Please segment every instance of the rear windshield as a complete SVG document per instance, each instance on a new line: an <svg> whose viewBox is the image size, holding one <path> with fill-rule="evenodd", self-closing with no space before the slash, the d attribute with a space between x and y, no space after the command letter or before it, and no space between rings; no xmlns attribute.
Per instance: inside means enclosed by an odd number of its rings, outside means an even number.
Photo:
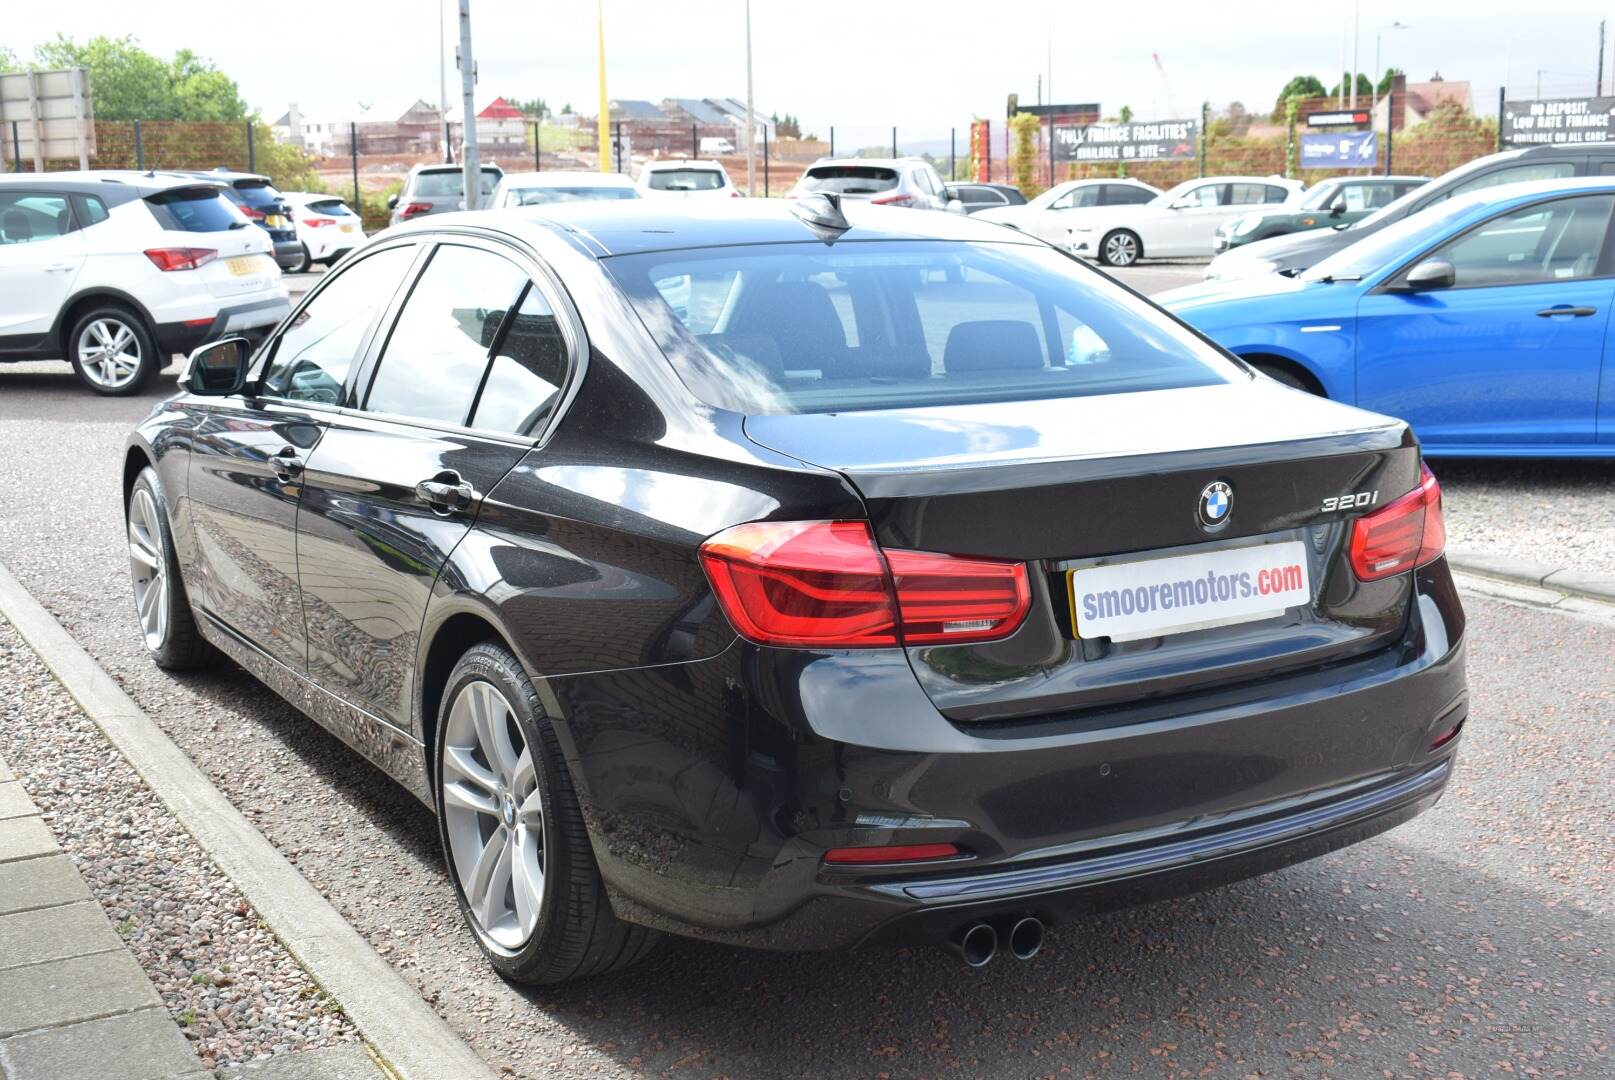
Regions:
<svg viewBox="0 0 1615 1080"><path fill-rule="evenodd" d="M566 187L549 186L513 189L507 192L505 206L527 206L569 202L634 199L639 197L638 191L632 188L616 186L570 186Z"/></svg>
<svg viewBox="0 0 1615 1080"><path fill-rule="evenodd" d="M836 165L812 167L804 173L799 186L802 191L818 191L845 194L873 194L891 190L898 186L899 178L896 170L877 166Z"/></svg>
<svg viewBox="0 0 1615 1080"><path fill-rule="evenodd" d="M209 187L171 189L148 197L144 200L164 230L194 232L213 232L224 231L247 224L248 220L220 188Z"/></svg>
<svg viewBox="0 0 1615 1080"><path fill-rule="evenodd" d="M1237 378L1238 369L1185 329L1095 272L1052 250L1031 245L926 241L884 241L761 245L639 254L602 259L691 391L711 405L751 414L818 412L1080 396L1207 385Z"/></svg>
<svg viewBox="0 0 1615 1080"><path fill-rule="evenodd" d="M307 204L307 209L312 212L334 217L357 216L344 202L339 199L313 201Z"/></svg>
<svg viewBox="0 0 1615 1080"><path fill-rule="evenodd" d="M412 194L425 197L457 197L463 195L463 172L459 170L422 171L416 176ZM480 193L487 196L492 193L502 174L489 170L481 170Z"/></svg>
<svg viewBox="0 0 1615 1080"><path fill-rule="evenodd" d="M671 169L650 171L648 185L652 190L685 191L719 190L724 186L723 175L715 169Z"/></svg>
<svg viewBox="0 0 1615 1080"><path fill-rule="evenodd" d="M280 192L267 182L259 181L243 181L233 185L248 206L263 210L272 209L281 202Z"/></svg>

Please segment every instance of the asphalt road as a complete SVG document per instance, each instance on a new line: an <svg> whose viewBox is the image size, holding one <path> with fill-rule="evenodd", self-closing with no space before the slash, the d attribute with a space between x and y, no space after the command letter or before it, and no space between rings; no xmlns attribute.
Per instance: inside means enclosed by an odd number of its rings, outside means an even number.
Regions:
<svg viewBox="0 0 1615 1080"><path fill-rule="evenodd" d="M541 993L507 986L490 974L458 919L429 814L358 757L234 668L175 678L149 664L139 643L129 595L116 479L123 435L167 387L136 400L100 400L79 389L65 366L0 370L0 558L330 899L489 1060L520 1075L743 1077L1074 1076L1610 1076L1615 994L1615 829L1608 776L1615 761L1615 629L1479 598L1469 599L1473 709L1457 779L1437 809L1396 831L1331 857L1208 894L1059 929L1040 958L971 972L937 950L792 957L672 941L647 964L615 979Z"/></svg>

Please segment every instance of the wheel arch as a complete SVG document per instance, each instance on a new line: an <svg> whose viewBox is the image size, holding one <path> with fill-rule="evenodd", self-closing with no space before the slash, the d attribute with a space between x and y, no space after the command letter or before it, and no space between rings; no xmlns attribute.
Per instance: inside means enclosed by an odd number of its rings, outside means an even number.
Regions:
<svg viewBox="0 0 1615 1080"><path fill-rule="evenodd" d="M129 293L109 286L93 286L75 293L61 308L49 339L59 346L63 359L70 356L71 344L68 339L71 329L81 315L96 306L108 303L131 309L142 322L148 334L156 343L158 334L155 320L146 306Z"/></svg>
<svg viewBox="0 0 1615 1080"><path fill-rule="evenodd" d="M1259 370L1276 369L1290 372L1307 383L1312 392L1322 397L1338 399L1337 395L1331 393L1321 376L1307 360L1286 350L1280 350L1269 346L1261 349L1243 350L1234 350L1237 356Z"/></svg>
<svg viewBox="0 0 1615 1080"><path fill-rule="evenodd" d="M132 489L140 473L147 467L156 468L155 458L143 444L136 442L126 448L122 473L122 483L121 487L123 506L127 512Z"/></svg>
<svg viewBox="0 0 1615 1080"><path fill-rule="evenodd" d="M435 791L436 743L438 716L442 698L454 666L467 651L478 644L493 643L505 648L526 668L524 658L488 614L470 605L456 605L455 610L435 622L430 631L424 634L416 682L416 717L424 748L429 789Z"/></svg>

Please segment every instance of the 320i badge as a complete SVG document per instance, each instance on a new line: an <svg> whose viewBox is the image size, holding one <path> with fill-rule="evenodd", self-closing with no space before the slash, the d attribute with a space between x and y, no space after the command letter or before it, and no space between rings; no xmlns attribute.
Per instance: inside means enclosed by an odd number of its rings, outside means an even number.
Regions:
<svg viewBox="0 0 1615 1080"><path fill-rule="evenodd" d="M1440 493L1406 424L1294 391L1251 371L1123 287L1044 245L965 218L847 205L818 194L793 202L679 208L623 201L432 218L383 233L331 271L254 356L229 339L196 352L178 394L136 429L124 459L132 576L145 642L159 665L189 667L223 654L261 678L436 809L447 868L470 929L496 969L511 979L554 983L626 966L667 932L781 950L947 942L972 964L1037 953L1046 926L1263 872L1372 836L1432 806L1447 784L1466 711L1462 612L1444 559Z"/></svg>

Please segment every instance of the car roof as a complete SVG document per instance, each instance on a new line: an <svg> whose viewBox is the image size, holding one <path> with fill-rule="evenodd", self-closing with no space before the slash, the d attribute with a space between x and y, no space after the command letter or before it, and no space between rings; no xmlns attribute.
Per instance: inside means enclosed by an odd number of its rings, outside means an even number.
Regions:
<svg viewBox="0 0 1615 1080"><path fill-rule="evenodd" d="M208 181L217 188L221 184L210 174L196 174L177 172L121 170L75 170L45 173L0 173L0 183L44 187L84 194L142 197L174 188L208 186Z"/></svg>
<svg viewBox="0 0 1615 1080"><path fill-rule="evenodd" d="M389 236L461 227L489 230L522 238L534 230L546 230L569 237L575 247L597 257L694 248L800 242L824 242L824 236L795 215L792 201L759 200L684 200L671 207L667 200L598 201L438 215L388 229ZM843 211L852 226L834 242L890 240L926 240L1046 246L1040 241L964 215L869 205L857 199L843 202Z"/></svg>
<svg viewBox="0 0 1615 1080"><path fill-rule="evenodd" d="M586 182L595 186L612 187L634 187L632 179L626 175L615 173L603 173L591 170L556 170L540 172L505 173L502 182L506 185L517 185L541 187L556 186Z"/></svg>
<svg viewBox="0 0 1615 1080"><path fill-rule="evenodd" d="M463 164L457 163L443 163L419 163L411 167L409 174L414 175L425 172L463 172ZM479 163L479 171L496 172L503 175L503 169L495 162Z"/></svg>
<svg viewBox="0 0 1615 1080"><path fill-rule="evenodd" d="M857 165L894 168L903 165L912 165L918 163L927 163L925 158L915 156L901 156L897 157L844 157L822 158L815 161L809 166L810 169L825 166L852 166Z"/></svg>
<svg viewBox="0 0 1615 1080"><path fill-rule="evenodd" d="M648 161L641 167L642 171L653 171L661 169L674 169L703 168L715 171L726 171L721 162L703 159L661 159Z"/></svg>
<svg viewBox="0 0 1615 1080"><path fill-rule="evenodd" d="M1591 143L1575 144L1543 144L1513 149L1519 156L1541 156L1586 153L1601 157L1615 157L1615 140Z"/></svg>
<svg viewBox="0 0 1615 1080"><path fill-rule="evenodd" d="M212 170L175 170L180 174L197 178L215 179L222 183L232 183L242 180L260 181L266 183L271 183L270 179L267 175L248 172L241 172L220 168Z"/></svg>

